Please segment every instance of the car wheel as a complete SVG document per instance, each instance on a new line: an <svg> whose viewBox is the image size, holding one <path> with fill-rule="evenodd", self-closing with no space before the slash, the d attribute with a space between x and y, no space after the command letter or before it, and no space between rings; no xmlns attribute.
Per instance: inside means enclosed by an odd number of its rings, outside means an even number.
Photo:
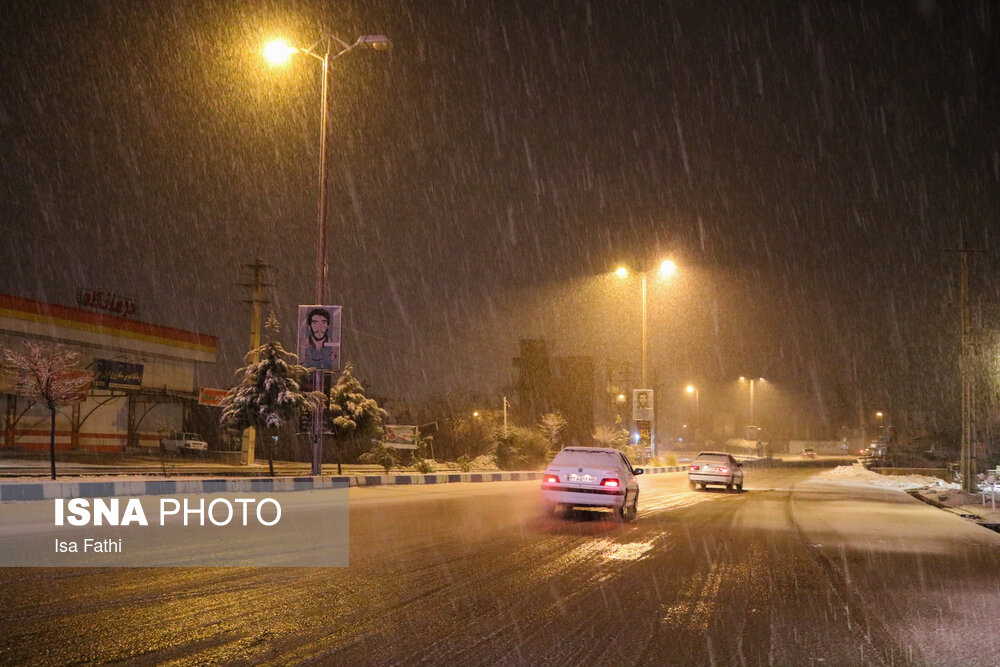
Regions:
<svg viewBox="0 0 1000 667"><path fill-rule="evenodd" d="M706 490L707 488L707 483L703 483L700 483L700 487L702 490Z"/></svg>
<svg viewBox="0 0 1000 667"><path fill-rule="evenodd" d="M736 488L737 492L742 492L743 490L743 481L741 477L741 480L736 484Z"/></svg>
<svg viewBox="0 0 1000 667"><path fill-rule="evenodd" d="M726 488L728 492L731 492L733 489L733 483L731 482L726 484Z"/></svg>
<svg viewBox="0 0 1000 667"><path fill-rule="evenodd" d="M624 504L622 510L622 518L624 522L630 522L635 520L637 516L638 491L636 491L631 504Z"/></svg>

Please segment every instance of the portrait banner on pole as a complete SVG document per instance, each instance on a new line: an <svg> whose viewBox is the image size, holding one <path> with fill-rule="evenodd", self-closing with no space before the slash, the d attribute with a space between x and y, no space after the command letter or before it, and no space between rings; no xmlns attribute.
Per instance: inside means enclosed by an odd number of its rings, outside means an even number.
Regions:
<svg viewBox="0 0 1000 667"><path fill-rule="evenodd" d="M633 420L637 422L641 420L652 422L654 418L654 393L652 389L633 389Z"/></svg>
<svg viewBox="0 0 1000 667"><path fill-rule="evenodd" d="M310 370L341 371L341 329L342 307L330 305L300 305L298 315L297 355L300 364Z"/></svg>

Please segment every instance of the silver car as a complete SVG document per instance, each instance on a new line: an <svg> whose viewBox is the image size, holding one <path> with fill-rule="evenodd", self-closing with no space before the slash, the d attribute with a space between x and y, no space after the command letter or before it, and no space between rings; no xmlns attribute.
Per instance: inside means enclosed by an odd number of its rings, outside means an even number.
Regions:
<svg viewBox="0 0 1000 667"><path fill-rule="evenodd" d="M742 491L744 479L743 465L727 452L708 452L700 452L695 459L689 466L688 477L692 490L699 485L701 489L705 489L708 484L725 485L728 490Z"/></svg>
<svg viewBox="0 0 1000 667"><path fill-rule="evenodd" d="M614 510L623 521L631 521L636 518L639 489L636 477L644 472L641 468L634 468L623 453L613 448L571 447L560 451L546 469L543 475L541 488L543 500L552 514L559 514L564 509L579 507L588 509L597 508L608 508Z"/></svg>

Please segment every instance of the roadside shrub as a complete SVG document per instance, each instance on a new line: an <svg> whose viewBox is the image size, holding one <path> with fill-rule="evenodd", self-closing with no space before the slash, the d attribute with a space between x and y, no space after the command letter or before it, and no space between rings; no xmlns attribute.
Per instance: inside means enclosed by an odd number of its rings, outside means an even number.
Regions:
<svg viewBox="0 0 1000 667"><path fill-rule="evenodd" d="M470 472L473 467L473 460L466 455L462 455L457 459L456 463L458 467L461 472Z"/></svg>
<svg viewBox="0 0 1000 667"><path fill-rule="evenodd" d="M668 466L677 466L677 459L676 454L672 452L667 452L669 453L664 454L662 458L658 457L658 460L663 461L657 465Z"/></svg>
<svg viewBox="0 0 1000 667"><path fill-rule="evenodd" d="M495 437L492 449L492 456L496 466L501 470L512 470L518 468L520 464L525 458L521 453L515 442L515 437L512 431L508 435L504 435L499 431Z"/></svg>
<svg viewBox="0 0 1000 667"><path fill-rule="evenodd" d="M545 466L552 457L552 448L549 440L540 432L534 429L520 428L514 430L515 438L523 460L523 465L530 469L540 468Z"/></svg>
<svg viewBox="0 0 1000 667"><path fill-rule="evenodd" d="M436 462L431 459L420 459L414 463L414 467L420 474L429 474L435 472L435 464Z"/></svg>
<svg viewBox="0 0 1000 667"><path fill-rule="evenodd" d="M390 446L383 441L376 443L372 450L359 456L359 462L375 464L382 466L385 470L385 474L389 474L391 468L399 466L399 457L396 449Z"/></svg>
<svg viewBox="0 0 1000 667"><path fill-rule="evenodd" d="M498 468L495 461L491 455L479 455L471 463L472 470L489 471L493 471L498 470Z"/></svg>

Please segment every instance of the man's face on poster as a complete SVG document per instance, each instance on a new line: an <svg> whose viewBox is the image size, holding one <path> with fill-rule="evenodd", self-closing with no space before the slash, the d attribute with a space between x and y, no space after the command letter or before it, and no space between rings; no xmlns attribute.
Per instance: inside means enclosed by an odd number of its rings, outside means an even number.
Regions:
<svg viewBox="0 0 1000 667"><path fill-rule="evenodd" d="M638 393L638 404L640 408L648 407L648 395L645 393Z"/></svg>
<svg viewBox="0 0 1000 667"><path fill-rule="evenodd" d="M309 325L311 330L312 339L320 340L325 339L329 325L326 319L318 315L313 315L310 319Z"/></svg>

